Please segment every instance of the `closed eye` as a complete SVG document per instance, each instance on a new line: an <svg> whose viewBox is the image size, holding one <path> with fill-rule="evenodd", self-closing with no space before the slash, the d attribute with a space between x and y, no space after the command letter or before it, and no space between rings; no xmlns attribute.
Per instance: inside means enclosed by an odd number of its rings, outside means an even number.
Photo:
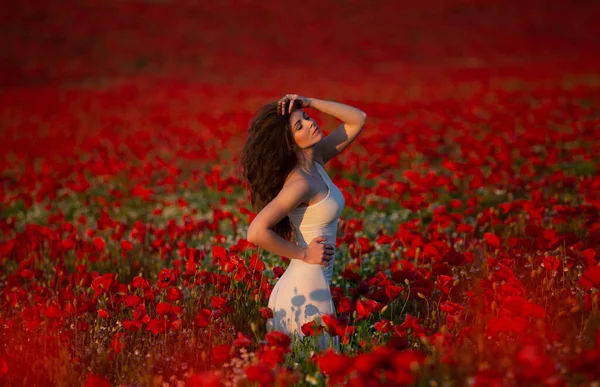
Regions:
<svg viewBox="0 0 600 387"><path fill-rule="evenodd" d="M300 127L299 125L297 130L301 130L303 126L302 125L300 122L302 121L298 120L297 123L297 124L300 123ZM310 120L309 116L305 113L307 112L304 112L303 117L308 120L309 118Z"/></svg>
<svg viewBox="0 0 600 387"><path fill-rule="evenodd" d="M308 115L305 113L303 114L305 115L303 115L306 120L310 119ZM302 129L302 125L301 125L299 129Z"/></svg>

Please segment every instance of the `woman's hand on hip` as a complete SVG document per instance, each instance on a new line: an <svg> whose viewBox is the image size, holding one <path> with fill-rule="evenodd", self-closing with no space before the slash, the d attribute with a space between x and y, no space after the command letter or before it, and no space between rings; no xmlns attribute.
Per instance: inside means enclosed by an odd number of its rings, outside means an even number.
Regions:
<svg viewBox="0 0 600 387"><path fill-rule="evenodd" d="M321 243L326 241L326 237L320 236L313 239L312 240L306 249L306 254L304 260L306 263L313 264L320 264L326 267L333 258L334 254L334 250L332 245L327 243Z"/></svg>

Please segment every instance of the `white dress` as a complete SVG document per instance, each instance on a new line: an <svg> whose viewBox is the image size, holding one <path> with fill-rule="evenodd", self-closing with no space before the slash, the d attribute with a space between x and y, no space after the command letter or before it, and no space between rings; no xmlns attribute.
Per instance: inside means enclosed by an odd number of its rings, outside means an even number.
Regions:
<svg viewBox="0 0 600 387"><path fill-rule="evenodd" d="M267 320L267 331L281 331L291 336L295 334L300 338L305 337L301 330L302 325L313 320L318 316L325 314L335 314L335 309L331 295L330 288L333 272L334 258L326 268L319 264L309 264L297 259L291 259L290 264L275 285L269 298L268 305L273 311L274 317ZM311 240L321 235L328 239L324 242L332 245L335 252L338 220L345 204L344 196L331 180L321 164L314 162L321 177L329 189L327 196L316 204L298 207L291 211L288 216L296 232L298 245L306 247L310 244ZM326 332L317 337L320 349L325 349L331 347L330 337ZM339 351L339 337L333 336L333 348Z"/></svg>

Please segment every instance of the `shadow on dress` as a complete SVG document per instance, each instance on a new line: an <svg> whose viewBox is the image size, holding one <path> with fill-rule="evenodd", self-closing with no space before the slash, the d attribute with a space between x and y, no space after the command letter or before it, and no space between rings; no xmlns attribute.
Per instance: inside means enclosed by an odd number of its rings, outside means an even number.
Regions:
<svg viewBox="0 0 600 387"><path fill-rule="evenodd" d="M303 323L308 322L305 320L314 320L316 316L321 316L325 313L318 308L315 304L307 302L313 301L319 303L326 301L331 302L331 295L329 289L318 289L310 292L308 301L306 296L298 293L297 287L294 291L297 294L291 298L290 302L292 306L290 309L293 313L293 320L287 317L286 309L274 310L274 318L268 320L266 325L272 329L281 330L289 334L291 333L298 336L299 340L305 336L301 331L301 327ZM316 338L320 349L323 350L330 347L330 337L328 333L324 332ZM340 350L340 338L334 335L333 340L333 347L336 351ZM304 319L301 315L304 308ZM294 320L295 326L291 325Z"/></svg>

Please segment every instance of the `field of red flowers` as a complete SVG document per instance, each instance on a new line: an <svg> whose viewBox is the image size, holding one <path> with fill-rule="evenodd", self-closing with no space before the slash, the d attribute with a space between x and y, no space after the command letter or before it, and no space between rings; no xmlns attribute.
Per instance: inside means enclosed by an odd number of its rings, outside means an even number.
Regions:
<svg viewBox="0 0 600 387"><path fill-rule="evenodd" d="M405 386L593 386L600 382L600 38L598 6L586 1L356 1L253 2L249 0L193 1L93 1L67 2L29 0L0 5L3 29L0 71L0 384L6 386L213 386L296 385ZM265 329L269 293L289 261L262 250L244 240L253 212L239 172L239 155L251 115L260 106L288 93L348 103L368 113L367 123L358 140L325 167L347 202L339 224L332 293L337 313L306 329L307 334L323 328L342 337L342 352L316 351L310 336L302 342ZM326 134L338 125L335 119L313 110L312 115Z"/></svg>

